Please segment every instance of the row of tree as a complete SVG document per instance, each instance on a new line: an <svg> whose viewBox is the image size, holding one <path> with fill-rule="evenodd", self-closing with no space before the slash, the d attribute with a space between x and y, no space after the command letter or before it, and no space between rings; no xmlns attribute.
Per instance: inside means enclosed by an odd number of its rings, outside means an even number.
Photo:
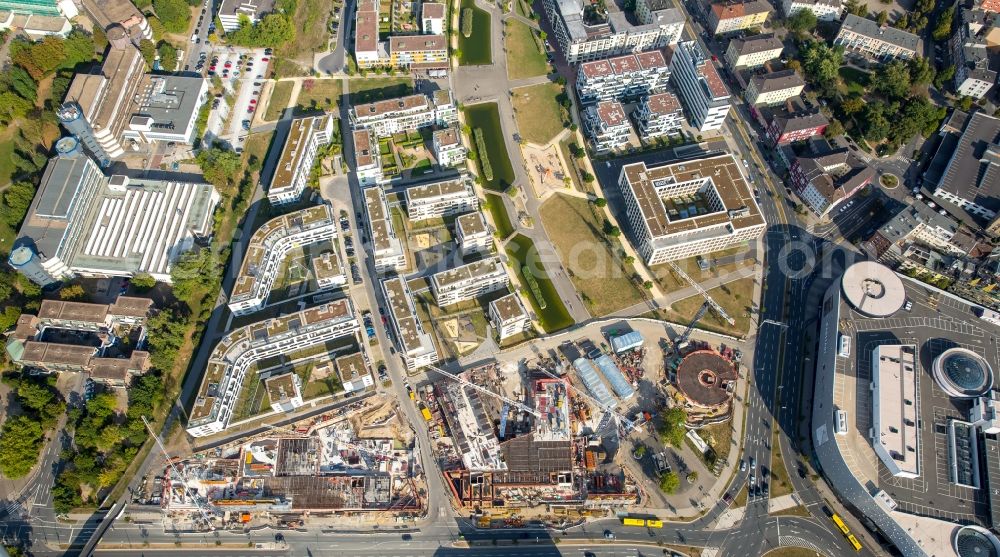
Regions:
<svg viewBox="0 0 1000 557"><path fill-rule="evenodd" d="M54 388L55 376L44 379L16 374L5 375L3 380L12 390L21 412L8 418L0 429L0 471L6 478L19 478L28 474L37 462L44 440L44 432L54 430L57 421L65 409L65 403Z"/></svg>

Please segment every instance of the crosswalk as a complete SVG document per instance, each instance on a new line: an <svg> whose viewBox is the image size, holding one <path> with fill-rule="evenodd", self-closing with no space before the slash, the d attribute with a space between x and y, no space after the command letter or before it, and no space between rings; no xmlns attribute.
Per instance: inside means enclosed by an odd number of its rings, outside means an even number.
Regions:
<svg viewBox="0 0 1000 557"><path fill-rule="evenodd" d="M22 514L23 508L20 502L15 500L16 501L8 501L0 512L0 516L19 516Z"/></svg>

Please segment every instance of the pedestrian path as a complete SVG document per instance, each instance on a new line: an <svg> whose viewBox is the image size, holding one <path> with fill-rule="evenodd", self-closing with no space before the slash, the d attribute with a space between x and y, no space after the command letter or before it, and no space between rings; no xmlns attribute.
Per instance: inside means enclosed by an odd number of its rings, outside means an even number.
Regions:
<svg viewBox="0 0 1000 557"><path fill-rule="evenodd" d="M774 513L779 512L799 506L803 503L796 493L792 493L790 494L770 499L768 502L768 513Z"/></svg>

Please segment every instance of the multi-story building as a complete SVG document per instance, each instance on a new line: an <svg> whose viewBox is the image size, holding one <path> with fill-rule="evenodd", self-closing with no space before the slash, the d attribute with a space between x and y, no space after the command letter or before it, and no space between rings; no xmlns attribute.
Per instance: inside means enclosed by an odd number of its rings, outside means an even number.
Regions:
<svg viewBox="0 0 1000 557"><path fill-rule="evenodd" d="M843 7L841 0L782 0L782 7L786 18L791 16L800 11L807 10L813 13L819 21L838 21L842 15Z"/></svg>
<svg viewBox="0 0 1000 557"><path fill-rule="evenodd" d="M805 83L795 70L790 69L780 71L756 75L752 77L744 94L746 102L752 106L763 105L767 106L780 104L793 97L797 97L804 89Z"/></svg>
<svg viewBox="0 0 1000 557"><path fill-rule="evenodd" d="M942 214L922 201L918 201L904 207L894 216L867 239L861 246L863 250L870 258L888 263L900 260L907 246L917 243L956 256L968 254L973 250L976 241L966 228L946 212Z"/></svg>
<svg viewBox="0 0 1000 557"><path fill-rule="evenodd" d="M959 95L980 99L984 98L989 92L997 81L997 72L990 69L990 64L988 48L989 44L986 38L978 34L972 33L968 24L959 26L949 42L955 67L954 84L956 91Z"/></svg>
<svg viewBox="0 0 1000 557"><path fill-rule="evenodd" d="M636 248L647 264L653 265L716 251L760 237L766 229L766 222L741 171L741 165L732 154L721 154L674 162L649 168L643 161L622 166L618 182L623 195L628 219L637 242Z"/></svg>
<svg viewBox="0 0 1000 557"><path fill-rule="evenodd" d="M378 185L364 190L365 202L368 223L371 236L371 249L376 271L379 275L406 269L407 265L406 255L401 241L393 228L391 216L383 189Z"/></svg>
<svg viewBox="0 0 1000 557"><path fill-rule="evenodd" d="M230 296L228 305L233 314L239 316L256 312L264 308L279 273L284 270L283 263L289 251L306 245L329 241L337 236L336 220L329 206L319 205L277 217L270 220L253 233Z"/></svg>
<svg viewBox="0 0 1000 557"><path fill-rule="evenodd" d="M393 36L388 39L389 64L395 68L418 70L443 69L448 67L448 53L447 38L443 35L408 35L406 36Z"/></svg>
<svg viewBox="0 0 1000 557"><path fill-rule="evenodd" d="M666 135L680 134L683 123L683 111L679 99L671 92L662 92L642 97L639 103L633 111L633 118L635 119L640 137L647 140Z"/></svg>
<svg viewBox="0 0 1000 557"><path fill-rule="evenodd" d="M482 214L478 210L470 213L462 215L456 218L456 242L463 255L467 255L479 252L489 252L492 244L492 237Z"/></svg>
<svg viewBox="0 0 1000 557"><path fill-rule="evenodd" d="M434 131L432 139L433 152L439 167L450 167L457 166L465 162L467 158L467 152L461 140L461 136L456 126L448 126L448 127Z"/></svg>
<svg viewBox="0 0 1000 557"><path fill-rule="evenodd" d="M0 11L26 15L35 15L53 17L62 17L71 18L79 14L72 0L0 0Z"/></svg>
<svg viewBox="0 0 1000 557"><path fill-rule="evenodd" d="M628 54L612 58L581 63L578 67L576 85L580 102L589 103L604 100L613 100L626 101L665 87L669 78L669 70L662 52L655 50L633 54Z"/></svg>
<svg viewBox="0 0 1000 557"><path fill-rule="evenodd" d="M635 10L636 25L630 21L621 5L615 0L594 4L580 0L544 0L543 6L567 62L575 63L604 58L624 53L658 49L676 43L680 38L685 19L682 13L668 0L637 0Z"/></svg>
<svg viewBox="0 0 1000 557"><path fill-rule="evenodd" d="M272 411L277 412L290 412L302 406L304 402L302 398L301 381L300 377L295 372L284 372L279 374L270 376L263 379L264 385L271 404Z"/></svg>
<svg viewBox="0 0 1000 557"><path fill-rule="evenodd" d="M406 188L407 212L410 221L417 221L445 217L478 209L478 199L471 181L468 177L462 176L456 179L448 179L423 185Z"/></svg>
<svg viewBox="0 0 1000 557"><path fill-rule="evenodd" d="M388 52L380 51L379 32L379 2L375 0L359 0L356 10L355 17L354 50L355 60L358 67L364 69L372 68L378 66L381 60L388 59Z"/></svg>
<svg viewBox="0 0 1000 557"><path fill-rule="evenodd" d="M298 202L308 183L318 149L330 143L334 126L335 120L330 114L298 119L293 121L281 154L268 187L268 198L271 203L277 205Z"/></svg>
<svg viewBox="0 0 1000 557"><path fill-rule="evenodd" d="M247 372L259 360L311 348L335 339L357 334L359 326L349 299L340 299L329 303L247 325L229 333L220 340L211 353L194 405L189 415L186 432L193 437L202 437L224 431L228 427L241 392Z"/></svg>
<svg viewBox="0 0 1000 557"><path fill-rule="evenodd" d="M773 10L767 0L726 0L710 4L708 12L708 29L714 35L721 35L762 26L766 21L768 17Z"/></svg>
<svg viewBox="0 0 1000 557"><path fill-rule="evenodd" d="M695 41L684 41L668 51L668 61L671 72L671 81L679 95L688 116L688 121L702 132L716 130L722 127L730 108L730 94L712 62L706 59L705 54Z"/></svg>
<svg viewBox="0 0 1000 557"><path fill-rule="evenodd" d="M424 34L431 35L443 35L446 10L444 3L424 2L421 8L421 29Z"/></svg>
<svg viewBox="0 0 1000 557"><path fill-rule="evenodd" d="M65 137L56 143L57 156L48 163L33 201L22 224L9 256L8 263L35 283L44 286L77 276L96 277L125 276L146 272L159 281L171 282L170 270L173 263L199 239L206 239L212 235L213 213L220 196L210 184L168 182L156 180L132 179L125 176L105 176L94 161L84 154L75 138Z"/></svg>
<svg viewBox="0 0 1000 557"><path fill-rule="evenodd" d="M816 137L809 141L809 153L798 157L793 161L789 170L789 180L793 188L813 212L820 216L825 216L836 206L849 198L872 181L876 174L875 170L854 154L848 147L832 147L824 138Z"/></svg>
<svg viewBox="0 0 1000 557"><path fill-rule="evenodd" d="M400 277L394 277L383 281L382 286L383 292L388 308L389 317L392 324L395 340L408 370L416 370L428 365L436 363L439 358L433 339L419 319L416 312L412 294L404 279Z"/></svg>
<svg viewBox="0 0 1000 557"><path fill-rule="evenodd" d="M584 108L584 127L595 151L600 152L606 152L623 146L628 143L632 129L623 107L618 101L608 100Z"/></svg>
<svg viewBox="0 0 1000 557"><path fill-rule="evenodd" d="M231 32L236 31L239 27L240 17L245 16L251 24L259 22L266 14L275 10L274 0L222 0L222 2L217 15L225 32Z"/></svg>
<svg viewBox="0 0 1000 557"><path fill-rule="evenodd" d="M364 390L374 386L374 381L368 368L365 363L365 357L360 352L356 352L339 357L333 362L335 366L345 392L350 393Z"/></svg>
<svg viewBox="0 0 1000 557"><path fill-rule="evenodd" d="M23 34L33 41L38 41L50 36L65 38L69 35L73 28L71 21L67 18L62 16L51 16L27 14L0 10L0 31L8 31ZM71 1L67 5L73 5Z"/></svg>
<svg viewBox="0 0 1000 557"><path fill-rule="evenodd" d="M384 179L381 163L381 155L378 144L373 140L371 132L366 129L358 129L353 131L355 162L355 169L358 180L362 188L383 183Z"/></svg>
<svg viewBox="0 0 1000 557"><path fill-rule="evenodd" d="M439 307L449 306L464 301L471 300L506 287L509 282L506 270L500 258L495 256L437 273L430 277L430 288Z"/></svg>
<svg viewBox="0 0 1000 557"><path fill-rule="evenodd" d="M530 318L518 294L514 292L490 302L488 309L490 321L498 335L501 341L524 332L532 327Z"/></svg>
<svg viewBox="0 0 1000 557"><path fill-rule="evenodd" d="M352 129L368 129L375 137L385 137L401 131L413 130L428 126L447 126L457 122L457 111L450 90L437 90L432 97L420 94L353 106L350 113Z"/></svg>
<svg viewBox="0 0 1000 557"><path fill-rule="evenodd" d="M311 262L313 272L319 288L324 289L332 288L346 285L347 281L345 270L336 251L327 251L318 256L313 258Z"/></svg>
<svg viewBox="0 0 1000 557"><path fill-rule="evenodd" d="M984 227L1000 214L1000 119L978 111L968 115L950 153L938 153L948 157L940 177L934 184L928 184L935 199L957 214L964 213L967 220Z"/></svg>
<svg viewBox="0 0 1000 557"><path fill-rule="evenodd" d="M142 39L153 39L152 31L147 19L139 9L130 0L83 0L79 2L83 11L91 20L95 26L104 30L110 42L114 44L117 40L116 36L125 38L137 47ZM124 35L117 30L118 26L124 31Z"/></svg>
<svg viewBox="0 0 1000 557"><path fill-rule="evenodd" d="M726 61L732 69L747 67L752 68L759 67L772 60L780 58L783 50L783 42L771 34L762 34L744 38L735 38L729 42L725 56Z"/></svg>
<svg viewBox="0 0 1000 557"><path fill-rule="evenodd" d="M829 123L828 119L817 109L807 109L795 99L790 99L783 105L775 108L761 107L756 110L758 118L765 130L765 135L770 145L780 145L805 140L824 133Z"/></svg>
<svg viewBox="0 0 1000 557"><path fill-rule="evenodd" d="M919 48L919 36L892 27L884 26L879 26L877 22L851 14L847 14L834 41L834 45L843 45L846 49L874 59L885 60L896 58L909 59L915 56Z"/></svg>

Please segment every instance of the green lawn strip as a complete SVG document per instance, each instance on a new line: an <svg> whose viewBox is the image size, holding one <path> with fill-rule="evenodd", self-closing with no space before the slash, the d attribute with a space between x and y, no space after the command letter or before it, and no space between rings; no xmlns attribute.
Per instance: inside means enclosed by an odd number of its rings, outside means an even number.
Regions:
<svg viewBox="0 0 1000 557"><path fill-rule="evenodd" d="M546 57L542 40L536 35L534 30L523 22L513 19L508 19L506 25L506 37L505 41L507 58L508 76L510 80L524 79L548 74L551 70Z"/></svg>
<svg viewBox="0 0 1000 557"><path fill-rule="evenodd" d="M270 95L267 108L265 112L264 119L268 121L278 120L285 109L290 99L294 84L289 81L280 81L275 84Z"/></svg>
<svg viewBox="0 0 1000 557"><path fill-rule="evenodd" d="M562 86L555 83L544 83L533 86L518 88L513 91L513 105L520 135L528 141L541 145L545 145L559 134L564 128L563 108L558 104L556 98L562 91Z"/></svg>

